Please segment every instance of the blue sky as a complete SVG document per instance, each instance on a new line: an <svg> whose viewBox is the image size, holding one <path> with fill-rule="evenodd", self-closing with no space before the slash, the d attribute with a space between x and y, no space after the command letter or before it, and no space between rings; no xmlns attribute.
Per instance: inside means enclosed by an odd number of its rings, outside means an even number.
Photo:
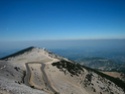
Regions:
<svg viewBox="0 0 125 94"><path fill-rule="evenodd" d="M45 40L57 40L76 39L124 39L125 37L125 0L0 0L0 41L18 41Z"/></svg>

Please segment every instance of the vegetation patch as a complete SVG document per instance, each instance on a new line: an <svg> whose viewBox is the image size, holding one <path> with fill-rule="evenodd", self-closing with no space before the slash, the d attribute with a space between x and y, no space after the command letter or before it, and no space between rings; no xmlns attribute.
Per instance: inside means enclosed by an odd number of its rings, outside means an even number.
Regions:
<svg viewBox="0 0 125 94"><path fill-rule="evenodd" d="M58 69L62 70L63 68L67 70L67 71L73 75L79 76L79 73L80 75L82 70L83 72L83 68L80 64L74 63L72 63L68 61L60 60L62 61L58 62L52 63L52 65L57 67Z"/></svg>

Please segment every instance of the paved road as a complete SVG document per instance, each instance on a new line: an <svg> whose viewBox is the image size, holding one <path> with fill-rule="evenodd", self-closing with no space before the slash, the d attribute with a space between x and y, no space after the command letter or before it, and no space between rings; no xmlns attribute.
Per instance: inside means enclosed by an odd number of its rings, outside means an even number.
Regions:
<svg viewBox="0 0 125 94"><path fill-rule="evenodd" d="M26 66L26 75L24 79L24 83L29 86L31 86L29 82L31 76L31 72L29 68L29 64L41 64L42 65L41 70L43 74L43 76L44 82L45 82L47 87L53 92L57 92L51 85L51 84L45 72L45 64L40 62L30 62L25 64Z"/></svg>

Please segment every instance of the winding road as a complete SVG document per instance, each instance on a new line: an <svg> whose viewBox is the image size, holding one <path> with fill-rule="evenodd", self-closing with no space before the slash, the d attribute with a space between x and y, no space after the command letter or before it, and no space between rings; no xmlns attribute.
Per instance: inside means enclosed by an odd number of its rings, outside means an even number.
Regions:
<svg viewBox="0 0 125 94"><path fill-rule="evenodd" d="M24 83L29 86L33 86L32 85L30 81L30 80L32 76L32 74L33 70L32 72L29 65L32 64L41 64L41 70L42 74L40 75L44 75L43 76L44 83L47 83L45 84L47 88L48 87L50 90L51 91L55 93L56 92L57 92L52 86L50 81L49 80L45 71L45 67L46 65L44 63L40 62L30 62L25 64L26 68L26 76L24 78ZM38 88L34 86L34 88L37 88L38 90ZM38 83L39 83L39 82L38 81ZM41 87L42 87L42 86L41 85Z"/></svg>

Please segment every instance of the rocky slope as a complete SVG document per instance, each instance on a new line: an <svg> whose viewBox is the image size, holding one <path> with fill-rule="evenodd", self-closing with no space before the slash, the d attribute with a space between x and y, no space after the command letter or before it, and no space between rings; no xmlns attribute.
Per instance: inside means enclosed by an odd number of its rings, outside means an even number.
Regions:
<svg viewBox="0 0 125 94"><path fill-rule="evenodd" d="M0 65L0 94L125 94L125 85L122 81L115 78L112 78L99 72L87 67L78 64L65 58L61 57L50 52L45 49L35 48L36 47L31 47L20 51L16 53L3 58L1 58ZM118 81L119 83L116 82Z"/></svg>

